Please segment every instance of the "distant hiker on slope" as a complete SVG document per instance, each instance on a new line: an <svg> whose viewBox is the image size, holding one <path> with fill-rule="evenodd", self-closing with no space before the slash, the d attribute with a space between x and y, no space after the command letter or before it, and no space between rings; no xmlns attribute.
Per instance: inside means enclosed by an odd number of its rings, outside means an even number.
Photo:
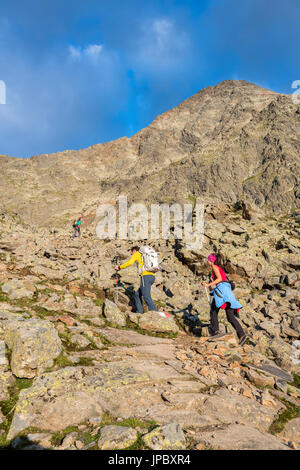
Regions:
<svg viewBox="0 0 300 470"><path fill-rule="evenodd" d="M237 332L240 346L244 344L247 338L245 333L236 316L240 309L244 307L237 301L233 292L232 291L232 287L230 283L227 279L226 274L220 266L222 263L222 256L210 254L208 257L208 262L212 269L212 277L213 281L207 284L208 283L203 282L203 286L208 288L212 291L213 299L210 312L210 326L213 336L222 336L219 331L218 313L220 308L226 311L227 319Z"/></svg>
<svg viewBox="0 0 300 470"><path fill-rule="evenodd" d="M157 269L156 267L151 268L151 262L152 261L148 262L148 253L155 258L156 252L150 247L142 247L140 251L139 247L135 246L130 250L132 255L129 261L119 266L118 265L114 268L118 271L120 269L124 269L136 263L137 263L141 280L139 289L135 292L134 297L137 312L142 314L143 312L142 298L144 298L149 311L158 311L151 297L151 287L155 280L155 274L154 274Z"/></svg>
<svg viewBox="0 0 300 470"><path fill-rule="evenodd" d="M73 225L74 231L72 236L70 237L73 238L77 236L77 233L79 238L81 234L80 232L80 228L82 223L82 219L80 216L80 218L74 221Z"/></svg>

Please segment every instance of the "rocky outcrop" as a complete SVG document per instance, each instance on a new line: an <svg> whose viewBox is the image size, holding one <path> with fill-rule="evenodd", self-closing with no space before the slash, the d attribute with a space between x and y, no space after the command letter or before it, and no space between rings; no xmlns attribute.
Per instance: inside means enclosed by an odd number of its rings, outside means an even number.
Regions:
<svg viewBox="0 0 300 470"><path fill-rule="evenodd" d="M127 427L112 425L110 426L104 426L101 430L101 436L98 442L98 448L101 450L125 449L129 447L134 444L137 439L138 435L137 430Z"/></svg>
<svg viewBox="0 0 300 470"><path fill-rule="evenodd" d="M161 316L159 312L151 311L143 314L139 320L139 325L143 330L147 330L155 332L168 333L178 333L179 329L173 317L170 316L168 317Z"/></svg>
<svg viewBox="0 0 300 470"><path fill-rule="evenodd" d="M170 424L156 428L152 431L144 436L143 440L148 447L153 450L186 450L186 441L182 430L179 425L174 423L170 423Z"/></svg>
<svg viewBox="0 0 300 470"><path fill-rule="evenodd" d="M126 315L122 312L120 310L115 303L111 301L108 299L106 299L104 307L104 314L108 322L113 326L117 326L124 327L126 324Z"/></svg>
<svg viewBox="0 0 300 470"><path fill-rule="evenodd" d="M62 349L61 341L53 325L49 322L45 320L41 320L36 318L28 319L21 316L11 316L0 313L0 325L3 330L3 337L8 347L12 351L11 362L11 367L13 374L17 377L31 378L41 374L47 368L52 366L54 360L60 353Z"/></svg>
<svg viewBox="0 0 300 470"><path fill-rule="evenodd" d="M31 282L20 280L22 279L14 279L2 285L2 291L3 293L8 295L12 300L15 300L23 298L32 298L34 294L35 289Z"/></svg>

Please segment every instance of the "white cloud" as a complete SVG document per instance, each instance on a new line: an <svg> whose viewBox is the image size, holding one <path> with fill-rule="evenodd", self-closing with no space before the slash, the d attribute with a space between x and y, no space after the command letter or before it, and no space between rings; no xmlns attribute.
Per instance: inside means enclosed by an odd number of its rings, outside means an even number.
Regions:
<svg viewBox="0 0 300 470"><path fill-rule="evenodd" d="M158 18L146 23L143 26L140 38L137 42L137 49L135 55L135 59L140 65L156 69L157 66L160 69L169 69L173 67L177 67L180 63L184 62L191 51L191 42L187 33L172 20L168 18Z"/></svg>
<svg viewBox="0 0 300 470"><path fill-rule="evenodd" d="M92 57L98 56L102 51L103 47L102 45L92 44L94 45L90 45L84 50L84 54L89 56Z"/></svg>
<svg viewBox="0 0 300 470"><path fill-rule="evenodd" d="M80 48L77 48L73 46L69 46L69 53L72 59L77 60L81 58L82 54Z"/></svg>
<svg viewBox="0 0 300 470"><path fill-rule="evenodd" d="M162 52L168 48L169 44L173 41L172 37L174 33L173 28L174 30L173 23L167 20L161 19L163 20L155 20L153 23L152 28L154 35L154 40L160 51Z"/></svg>
<svg viewBox="0 0 300 470"><path fill-rule="evenodd" d="M80 60L84 57L88 57L90 59L94 61L97 60L103 49L103 45L97 44L91 44L84 48L79 47L69 46L69 54L72 60Z"/></svg>

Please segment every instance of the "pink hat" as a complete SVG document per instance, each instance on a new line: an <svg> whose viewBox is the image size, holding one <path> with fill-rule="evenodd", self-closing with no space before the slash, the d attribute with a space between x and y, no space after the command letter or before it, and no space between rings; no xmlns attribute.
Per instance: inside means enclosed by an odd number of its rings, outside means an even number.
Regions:
<svg viewBox="0 0 300 470"><path fill-rule="evenodd" d="M208 257L208 261L211 261L209 262L215 263L216 259L216 256L212 254L211 253Z"/></svg>

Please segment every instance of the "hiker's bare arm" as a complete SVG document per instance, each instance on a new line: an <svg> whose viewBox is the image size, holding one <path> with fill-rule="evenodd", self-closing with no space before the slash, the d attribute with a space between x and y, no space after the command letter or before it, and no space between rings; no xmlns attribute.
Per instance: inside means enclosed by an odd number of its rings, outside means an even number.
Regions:
<svg viewBox="0 0 300 470"><path fill-rule="evenodd" d="M213 266L213 270L216 276L216 279L210 283L203 283L203 286L206 287L212 287L216 285L222 281L222 278L218 267L214 265Z"/></svg>

